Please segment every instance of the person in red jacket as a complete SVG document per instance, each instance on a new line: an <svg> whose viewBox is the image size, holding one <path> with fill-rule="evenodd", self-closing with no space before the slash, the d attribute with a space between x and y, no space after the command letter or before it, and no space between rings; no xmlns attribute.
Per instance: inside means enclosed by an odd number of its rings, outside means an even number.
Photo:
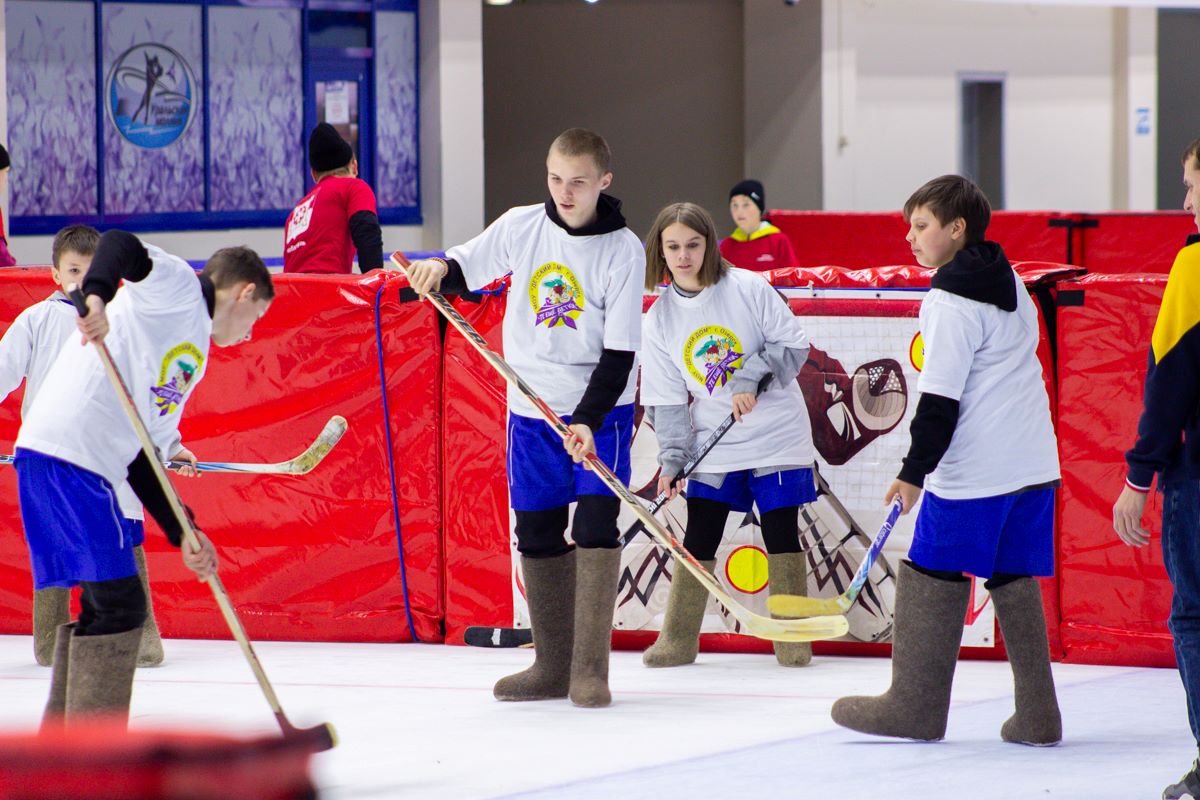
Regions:
<svg viewBox="0 0 1200 800"><path fill-rule="evenodd" d="M737 227L732 234L719 243L720 254L735 266L748 270L761 271L799 266L798 260L788 239L779 229L762 218L765 210L762 182L748 178L736 184L730 191L730 213Z"/></svg>
<svg viewBox="0 0 1200 800"><path fill-rule="evenodd" d="M10 253L4 228L2 211L0 213L0 267L12 266L17 263L15 257ZM3 195L7 182L9 170L11 164L9 154L6 148L0 145L0 195Z"/></svg>
<svg viewBox="0 0 1200 800"><path fill-rule="evenodd" d="M284 273L351 273L354 254L357 250L359 268L362 274L383 265L382 240L375 195L366 182L358 178L358 164L351 147L329 123L320 123L313 129L309 142L309 162L315 186L288 216L285 230Z"/></svg>

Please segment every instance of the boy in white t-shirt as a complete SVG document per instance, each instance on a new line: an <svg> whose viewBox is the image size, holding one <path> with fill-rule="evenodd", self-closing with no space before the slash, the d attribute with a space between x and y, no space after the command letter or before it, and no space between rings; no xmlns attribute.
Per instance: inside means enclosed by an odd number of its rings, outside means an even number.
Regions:
<svg viewBox="0 0 1200 800"><path fill-rule="evenodd" d="M1055 436L1037 350L1039 332L1035 306L998 244L984 240L991 207L980 189L964 177L950 174L930 181L915 192L903 207L913 253L922 266L938 269L919 313L924 352L917 410L911 425L911 445L898 477L885 494L885 503L899 496L906 514L926 489L908 558L899 568L895 604L892 686L882 697L843 697L831 709L835 723L869 734L938 741L945 735L952 683L971 586L963 572L986 578L1014 674L1016 712L1000 729L1004 741L1042 746L1061 741L1061 719L1052 677L1040 589L1032 576L1053 575L1053 516L1055 489L1060 477Z"/></svg>
<svg viewBox="0 0 1200 800"><path fill-rule="evenodd" d="M20 313L0 341L0 400L26 381L21 414L28 410L46 375L66 340L76 333L77 311L61 289L83 281L92 261L100 236L98 231L86 225L71 225L60 230L53 239L51 276L59 290ZM127 483L121 483L116 494L122 516L121 523L133 543L138 572L147 598L147 616L138 653L138 666L155 666L163 661L163 649L150 597L143 546L144 530L142 506ZM43 666L51 666L57 628L69 621L70 588L62 586L49 586L34 591L32 616L36 662ZM168 451L172 460L195 462L195 456L177 442ZM189 467L186 474L196 474Z"/></svg>
<svg viewBox="0 0 1200 800"><path fill-rule="evenodd" d="M644 253L640 240L626 227L618 200L601 192L611 184L611 153L602 136L576 127L557 136L546 157L549 201L510 209L473 240L448 250L446 259L416 261L409 269L410 284L420 295L431 290L455 292L482 287L511 270L512 280L503 325L503 348L508 363L569 426L573 435L564 441L538 415L530 403L512 386L508 393L508 483L536 652L532 668L497 681L493 693L498 700L519 701L568 697L581 707L603 707L612 702L607 680L613 610L619 577L620 551L616 523L620 501L580 462L587 452L595 452L623 483L628 484L636 383L632 378L640 345ZM571 547L565 540L569 503L576 502Z"/></svg>
<svg viewBox="0 0 1200 800"><path fill-rule="evenodd" d="M199 277L185 261L118 230L103 233L82 287L89 314L75 322L83 337L69 337L41 384L17 435L15 460L23 523L30 551L35 587L81 585L80 619L57 629L52 680L43 727L71 724L102 714L122 724L128 717L132 680L146 609L146 595L138 577L132 543L122 527L114 489L126 479L172 543L179 547L182 531L92 343L104 341L161 456L178 440L178 426L184 405L207 366L209 340L222 347L244 341L275 295L269 273L256 253L246 248L226 248L214 254ZM183 548L183 563L203 580L217 569L216 551L201 532L199 552Z"/></svg>

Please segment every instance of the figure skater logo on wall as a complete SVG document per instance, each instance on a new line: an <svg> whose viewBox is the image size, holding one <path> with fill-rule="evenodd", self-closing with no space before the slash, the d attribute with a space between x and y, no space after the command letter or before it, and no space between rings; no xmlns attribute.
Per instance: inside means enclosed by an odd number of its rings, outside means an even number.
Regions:
<svg viewBox="0 0 1200 800"><path fill-rule="evenodd" d="M163 360L158 384L150 389L160 416L164 416L174 411L184 400L190 387L193 385L203 363L204 359L198 348L189 342L185 342L169 350Z"/></svg>
<svg viewBox="0 0 1200 800"><path fill-rule="evenodd" d="M705 387L709 395L725 384L734 373L743 366L744 349L736 335L728 329L720 326L704 326L691 334L685 342L683 355L685 364L689 372L698 383Z"/></svg>
<svg viewBox="0 0 1200 800"><path fill-rule="evenodd" d="M123 138L140 148L155 149L166 147L181 138L191 124L196 106L196 84L191 67L179 53L164 45L149 43L132 46L115 59L106 78L106 106L109 118Z"/></svg>
<svg viewBox="0 0 1200 800"><path fill-rule="evenodd" d="M544 324L549 328L561 326L577 330L576 322L584 311L585 303L584 291L571 270L564 265L552 262L543 265L534 272L528 288L528 296L535 315L535 326Z"/></svg>

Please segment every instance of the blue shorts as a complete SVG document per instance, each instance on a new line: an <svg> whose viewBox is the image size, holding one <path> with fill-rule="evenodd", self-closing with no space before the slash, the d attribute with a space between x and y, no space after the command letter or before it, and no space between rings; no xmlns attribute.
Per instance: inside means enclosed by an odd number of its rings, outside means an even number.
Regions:
<svg viewBox="0 0 1200 800"><path fill-rule="evenodd" d="M541 511L565 506L575 501L578 495L613 495L606 485L590 471L575 463L564 448L562 439L545 420L525 417L509 413L507 432L507 469L511 507L518 511ZM597 455L627 487L631 477L630 451L634 424L634 404L613 408L594 437Z"/></svg>
<svg viewBox="0 0 1200 800"><path fill-rule="evenodd" d="M72 586L82 582L98 582L137 575L132 540L111 485L102 477L68 462L26 449L17 449L15 460L22 520L29 549L35 589Z"/></svg>
<svg viewBox="0 0 1200 800"><path fill-rule="evenodd" d="M129 518L124 516L121 521L126 536L135 548L144 544L144 524L143 520Z"/></svg>
<svg viewBox="0 0 1200 800"><path fill-rule="evenodd" d="M810 503L817 499L813 472L811 467L774 472L756 478L751 469L727 472L719 490L697 480L688 482L686 492L688 497L708 499L726 504L735 511L750 512L753 504L757 506L760 514L782 508Z"/></svg>
<svg viewBox="0 0 1200 800"><path fill-rule="evenodd" d="M917 517L909 558L919 566L932 570L959 571L986 579L997 573L1048 577L1054 573L1054 524L1055 490L1052 486L1012 494L974 499L951 500L926 492Z"/></svg>

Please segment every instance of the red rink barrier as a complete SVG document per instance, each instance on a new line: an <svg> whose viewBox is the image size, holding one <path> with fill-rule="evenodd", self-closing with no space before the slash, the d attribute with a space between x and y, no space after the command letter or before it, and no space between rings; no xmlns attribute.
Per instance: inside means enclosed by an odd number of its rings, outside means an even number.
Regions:
<svg viewBox="0 0 1200 800"><path fill-rule="evenodd" d="M1058 556L1061 605L1061 638L1068 662L1152 666L1174 666L1172 639L1165 625L1172 595L1161 554L1161 494L1151 493L1145 520L1154 537L1149 547L1132 548L1122 543L1112 529L1111 507L1123 485L1126 468L1123 455L1136 439L1149 343L1166 281L1165 275L1090 275L1060 286L1058 317L1059 387L1059 443L1063 474Z"/></svg>
<svg viewBox="0 0 1200 800"><path fill-rule="evenodd" d="M396 276L378 272L369 276L275 276L277 298L249 342L227 349L212 347L206 376L190 400L181 427L184 443L202 460L269 462L284 460L302 452L334 413L347 418L349 430L321 464L305 477L214 474L173 480L221 554L221 576L251 638L345 641L403 641L411 639L408 616L419 640L441 640L442 592L439 435L440 347L434 312L422 303L398 303ZM147 523L146 547L157 618L165 636L227 639L230 635L206 587L197 582L154 524ZM29 632L31 579L17 504L15 470L0 466L0 630L11 633ZM0 271L0 317L5 327L21 309L50 291L46 270ZM375 317L378 296L393 449L387 452ZM19 400L14 396L0 408L0 445L9 453L18 428ZM389 464L395 464L403 548L404 576L393 509Z"/></svg>
<svg viewBox="0 0 1200 800"><path fill-rule="evenodd" d="M1002 245L1011 260L1054 262L1082 266L1092 273L1168 273L1174 257L1187 235L1194 232L1194 220L1185 212L1119 212L1091 214L1044 211L994 211L987 236ZM900 212L874 212L858 213L774 210L769 213L769 220L788 236L802 268L839 264L851 269L870 269L882 264L909 264L914 261L905 238L907 230Z"/></svg>
<svg viewBox="0 0 1200 800"><path fill-rule="evenodd" d="M443 381L443 447L445 455L446 633L447 642L460 643L466 627L474 625L503 627L512 625L514 614L512 564L509 555L509 515L505 477L504 384L466 342L451 331L446 340ZM778 286L833 288L927 289L932 272L921 268L900 266L868 270L851 270L838 267L773 271L768 277ZM505 296L485 296L480 304L459 299L456 306L492 345L499 349ZM705 651L769 652L770 644L739 635L705 633L701 638ZM1079 272L1056 264L1017 264L1028 285L1053 285L1054 281ZM1058 654L1057 582L1050 578L1043 584L1052 649ZM817 652L887 653L887 646L851 642L817 643ZM657 633L643 630L618 630L613 638L617 647L640 648L649 644ZM1053 399L1054 382L1049 340L1044 322L1039 356L1046 368L1047 386ZM1004 657L1000 646L970 650L975 657ZM792 297L792 307L803 313L804 299ZM922 294L914 293L911 313L914 317ZM839 302L826 300L826 308L811 313L831 313L828 304ZM869 294L854 303L872 303Z"/></svg>

